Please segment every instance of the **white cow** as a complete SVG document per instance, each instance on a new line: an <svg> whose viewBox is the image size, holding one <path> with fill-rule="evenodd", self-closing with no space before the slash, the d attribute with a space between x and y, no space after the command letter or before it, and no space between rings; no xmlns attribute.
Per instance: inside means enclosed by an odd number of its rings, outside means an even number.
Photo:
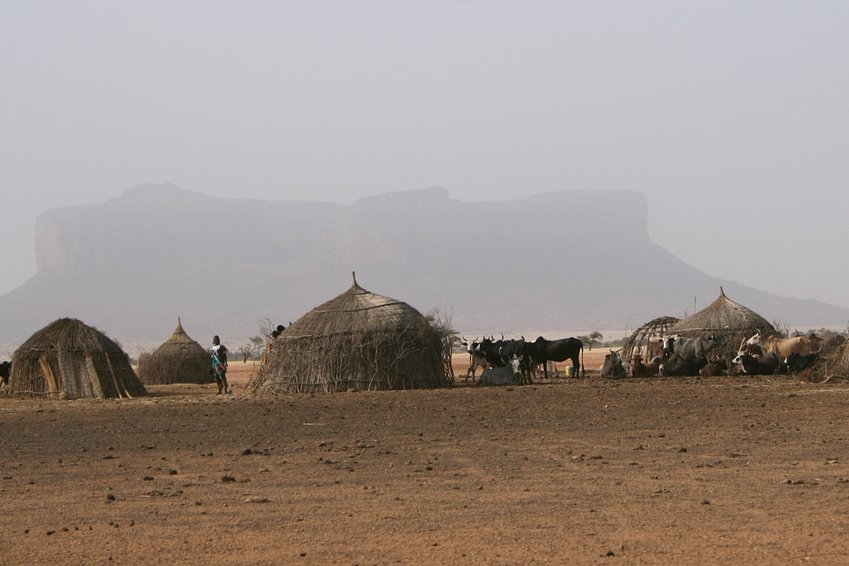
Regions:
<svg viewBox="0 0 849 566"><path fill-rule="evenodd" d="M481 385L515 385L519 383L521 379L521 358L514 355L507 366L501 367L490 367L483 372L478 383Z"/></svg>
<svg viewBox="0 0 849 566"><path fill-rule="evenodd" d="M470 341L463 337L461 343L465 346L470 357L470 364L465 379L467 382L470 378L474 378L477 367L479 366L486 371L487 365L484 354L479 351L480 342L476 337L474 340Z"/></svg>

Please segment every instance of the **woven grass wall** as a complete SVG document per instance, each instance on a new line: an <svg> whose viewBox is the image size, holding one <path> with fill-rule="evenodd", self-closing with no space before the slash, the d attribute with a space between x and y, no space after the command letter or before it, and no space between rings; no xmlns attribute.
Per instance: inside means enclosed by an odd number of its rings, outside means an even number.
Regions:
<svg viewBox="0 0 849 566"><path fill-rule="evenodd" d="M42 396L59 399L135 397L145 395L146 391L130 365L128 357L116 343L100 332L75 319L60 319L36 333L14 352L8 390L9 394L23 396Z"/></svg>
<svg viewBox="0 0 849 566"><path fill-rule="evenodd" d="M147 354L142 354L139 359L138 374L141 381L147 385L155 385L179 383L191 383L204 384L213 382L213 377L210 371L210 356L202 347L192 348L187 345Z"/></svg>
<svg viewBox="0 0 849 566"><path fill-rule="evenodd" d="M323 336L286 338L285 333L276 340L267 360L248 385L246 392L253 394L303 393L403 389L436 388L450 385L450 378L445 374L442 339L425 320L417 325L400 329L364 330Z"/></svg>

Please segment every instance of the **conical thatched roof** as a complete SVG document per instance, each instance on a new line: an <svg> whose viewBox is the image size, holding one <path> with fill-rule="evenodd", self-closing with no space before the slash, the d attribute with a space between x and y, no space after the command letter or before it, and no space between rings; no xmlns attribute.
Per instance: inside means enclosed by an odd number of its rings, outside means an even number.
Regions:
<svg viewBox="0 0 849 566"><path fill-rule="evenodd" d="M177 326L170 338L161 345L151 354L142 355L139 360L139 377L144 384L196 383L211 383L213 379L210 369L210 355L201 345L187 335L178 317Z"/></svg>
<svg viewBox="0 0 849 566"><path fill-rule="evenodd" d="M360 287L355 279L351 288L335 298L317 307L290 325L284 332L285 336L290 339L326 336L388 328L394 328L418 325L424 317L415 309L404 302L370 292Z"/></svg>
<svg viewBox="0 0 849 566"><path fill-rule="evenodd" d="M87 397L106 398L132 397L145 395L146 391L131 367L128 356L116 343L99 331L75 319L63 318L54 322L35 333L14 352L9 387L10 394L29 395L43 395L53 398L83 398Z"/></svg>
<svg viewBox="0 0 849 566"><path fill-rule="evenodd" d="M736 352L742 340L750 337L758 331L765 335L776 333L775 327L764 318L750 309L728 298L721 287L720 296L707 307L682 320L673 326L670 333L685 337L706 336L713 335L725 339L723 354L730 354Z"/></svg>
<svg viewBox="0 0 849 566"><path fill-rule="evenodd" d="M372 293L360 287L355 279L349 290L317 307L293 323L274 340L266 363L246 387L248 393L310 392L319 391L331 392L352 389L401 389L439 387L449 384L442 365L442 344L438 334L423 315L405 302Z"/></svg>
<svg viewBox="0 0 849 566"><path fill-rule="evenodd" d="M662 354L663 347L662 342L662 338L670 333L671 328L681 320L677 318L669 316L662 316L654 319L646 323L631 334L625 342L621 354L622 359L628 362L633 362L634 355L638 354L642 357L644 362L648 362L652 357Z"/></svg>

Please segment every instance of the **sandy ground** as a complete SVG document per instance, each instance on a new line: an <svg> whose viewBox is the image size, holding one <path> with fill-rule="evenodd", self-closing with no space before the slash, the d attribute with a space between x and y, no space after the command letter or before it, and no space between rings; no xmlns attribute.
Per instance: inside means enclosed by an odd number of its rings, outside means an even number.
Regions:
<svg viewBox="0 0 849 566"><path fill-rule="evenodd" d="M356 393L252 399L240 396L252 366L233 367L234 396L218 396L213 386L153 386L147 398L113 401L57 401L0 399L0 502L0 562L11 564L666 564L844 564L849 553L849 432L843 430L849 416L849 384L843 381L816 384L785 376L684 379L605 380L596 376L505 388L483 388L465 384L434 391Z"/></svg>

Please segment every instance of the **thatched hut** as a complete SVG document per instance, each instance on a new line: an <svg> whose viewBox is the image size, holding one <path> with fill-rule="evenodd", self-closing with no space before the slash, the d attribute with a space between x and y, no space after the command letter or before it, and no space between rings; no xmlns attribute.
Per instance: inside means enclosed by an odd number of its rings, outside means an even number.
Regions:
<svg viewBox="0 0 849 566"><path fill-rule="evenodd" d="M672 327L681 320L671 316L664 316L653 319L636 330L627 338L620 354L621 358L625 361L632 363L635 355L640 355L645 363L652 358L662 354L663 346L662 341L663 337L669 334Z"/></svg>
<svg viewBox="0 0 849 566"><path fill-rule="evenodd" d="M724 346L716 353L724 357L735 355L742 341L750 337L759 331L765 335L776 333L776 329L764 318L750 309L728 298L721 287L720 296L707 307L680 321L670 329L670 334L686 337L715 336L724 340Z"/></svg>
<svg viewBox="0 0 849 566"><path fill-rule="evenodd" d="M142 382L147 385L158 384L187 383L213 383L213 377L210 371L210 355L200 344L187 335L178 317L177 325L171 337L150 354L144 354L139 358L138 375Z"/></svg>
<svg viewBox="0 0 849 566"><path fill-rule="evenodd" d="M127 355L119 345L99 331L75 319L63 318L52 323L35 333L14 352L8 390L13 395L35 396L42 395L51 398L118 398L142 396L146 394L145 388L132 369Z"/></svg>
<svg viewBox="0 0 849 566"><path fill-rule="evenodd" d="M334 392L350 390L374 390L446 387L450 382L444 370L442 344L439 334L425 317L410 305L398 300L372 293L360 287L355 278L352 287L337 297L317 307L293 323L275 339L267 360L247 385L246 394L273 394L289 392Z"/></svg>

